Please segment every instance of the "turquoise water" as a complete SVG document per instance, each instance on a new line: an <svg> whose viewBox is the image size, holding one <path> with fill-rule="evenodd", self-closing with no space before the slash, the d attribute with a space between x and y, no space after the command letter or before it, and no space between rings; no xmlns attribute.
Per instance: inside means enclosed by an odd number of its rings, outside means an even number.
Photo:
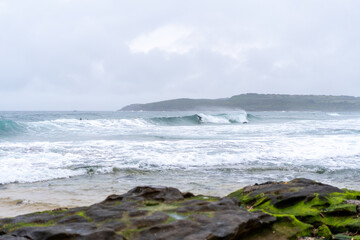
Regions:
<svg viewBox="0 0 360 240"><path fill-rule="evenodd" d="M129 186L136 183L164 185L180 185L211 189L216 193L222 185L239 186L272 180L289 180L295 177L304 177L345 187L358 188L360 181L360 113L288 112L254 112L234 111L232 112L0 112L0 184L49 182L57 179L60 183L70 178L88 177L97 178L103 181L118 181Z"/></svg>

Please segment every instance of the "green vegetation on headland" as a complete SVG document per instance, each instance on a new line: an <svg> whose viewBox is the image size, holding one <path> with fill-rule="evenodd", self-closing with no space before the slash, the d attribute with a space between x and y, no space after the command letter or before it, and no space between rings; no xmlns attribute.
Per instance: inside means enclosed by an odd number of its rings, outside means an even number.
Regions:
<svg viewBox="0 0 360 240"><path fill-rule="evenodd" d="M163 101L144 104L133 104L123 107L121 111L188 111L199 110L203 111L210 110L220 110L224 109L235 110L242 109L248 111L360 111L360 97L342 96L309 95L292 95L270 94L258 94L250 93L233 96L229 98L215 99L186 99L186 98Z"/></svg>
<svg viewBox="0 0 360 240"><path fill-rule="evenodd" d="M82 239L116 239L190 239L203 240L227 239L231 240L240 239L256 240L265 239L341 239L345 240L360 239L360 192L338 188L306 179L295 179L289 182L269 182L245 187L222 198L182 193L175 188L163 187L137 187L122 195L111 195L104 201L91 206L68 209L59 209L20 216L13 218L0 219L0 240L19 240Z"/></svg>

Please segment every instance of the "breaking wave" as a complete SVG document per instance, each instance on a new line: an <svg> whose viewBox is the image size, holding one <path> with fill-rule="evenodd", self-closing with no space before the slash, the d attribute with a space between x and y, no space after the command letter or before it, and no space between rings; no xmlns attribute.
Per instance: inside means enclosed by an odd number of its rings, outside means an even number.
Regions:
<svg viewBox="0 0 360 240"><path fill-rule="evenodd" d="M152 123L159 125L186 125L209 124L223 124L244 123L248 123L248 114L244 111L240 112L228 114L208 114L200 113L188 116L166 117L151 118L149 121Z"/></svg>
<svg viewBox="0 0 360 240"><path fill-rule="evenodd" d="M5 137L11 136L15 134L21 133L21 132L25 131L25 127L20 124L16 122L11 120L7 120L1 119L0 122L0 136Z"/></svg>
<svg viewBox="0 0 360 240"><path fill-rule="evenodd" d="M23 140L26 139L48 140L73 139L74 137L84 139L90 138L91 139L113 136L128 135L134 135L138 136L140 132L146 135L148 131L152 131L154 127L169 126L189 126L208 125L239 124L248 123L248 118L252 120L252 116L247 114L244 110L240 112L215 114L201 113L190 115L155 117L138 116L137 118L89 119L85 118L81 119L69 118L64 118L48 120L32 121L26 121L0 120L0 139L6 139L20 136Z"/></svg>
<svg viewBox="0 0 360 240"><path fill-rule="evenodd" d="M27 113L3 113L0 119L0 185L15 182L32 182L88 175L114 175L114 179L134 181L128 172L142 172L145 180L171 176L168 171L178 174L174 181L185 179L195 183L207 180L209 175L220 177L213 182L227 182L230 178L235 184L250 179L257 181L271 180L281 178L306 177L329 181L343 179L346 184L359 183L360 143L360 113L341 113L340 117L335 118L324 113L304 112L265 112L249 114L243 111L227 112L139 112L71 113L49 113L45 112ZM252 124L242 125L247 122Z"/></svg>

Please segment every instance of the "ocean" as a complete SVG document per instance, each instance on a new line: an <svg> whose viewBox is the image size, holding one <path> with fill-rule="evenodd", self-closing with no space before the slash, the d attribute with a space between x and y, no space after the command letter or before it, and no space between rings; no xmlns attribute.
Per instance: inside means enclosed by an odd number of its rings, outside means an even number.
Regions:
<svg viewBox="0 0 360 240"><path fill-rule="evenodd" d="M341 112L337 113L319 112L256 112L234 111L202 112L85 112L76 111L72 112L0 112L0 217L10 216L38 210L86 205L102 200L108 195L115 193L123 193L138 185L161 185L177 187L182 191L189 191L199 194L222 196L250 184L272 181L286 181L299 177L308 178L337 186L360 190L360 113Z"/></svg>

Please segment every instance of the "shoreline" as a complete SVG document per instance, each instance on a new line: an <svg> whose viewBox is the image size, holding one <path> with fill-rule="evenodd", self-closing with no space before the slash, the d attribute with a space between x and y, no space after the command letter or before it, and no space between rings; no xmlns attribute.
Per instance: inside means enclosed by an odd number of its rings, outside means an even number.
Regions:
<svg viewBox="0 0 360 240"><path fill-rule="evenodd" d="M0 218L13 217L24 214L40 211L45 211L60 208L70 208L90 205L104 200L108 196L112 194L122 194L135 187L144 185L155 186L165 186L173 187L185 192L192 192L203 195L223 197L240 188L257 183L275 180L271 179L265 179L262 181L252 181L236 182L220 183L215 180L205 180L201 183L183 182L184 181L175 182L182 176L174 176L171 182L171 175L164 179L156 179L164 176L162 175L129 176L109 174L78 176L75 177L30 183L13 183L0 185ZM355 183L354 184L338 183L326 181L321 182L338 187L360 191L360 185ZM280 180L287 181L287 179L278 179ZM125 181L126 177L129 181Z"/></svg>
<svg viewBox="0 0 360 240"><path fill-rule="evenodd" d="M137 180L128 176L118 176L111 174L106 174L102 175L89 175L45 181L41 181L32 183L13 183L1 185L0 190L0 218L10 217L40 211L44 211L59 208L70 208L90 205L104 200L108 196L112 194L122 194L126 192L130 189L140 185L149 185L154 186L165 185L167 179L157 180L158 175L138 176ZM199 194L217 196L225 196L235 189L245 186L247 184L225 183L216 183L211 184L205 180L202 184L189 183L185 184L180 181L172 184L168 181L168 186L179 188L182 191L196 192ZM205 183L209 183L207 187L203 189ZM129 181L123 181L124 177L129 179Z"/></svg>

